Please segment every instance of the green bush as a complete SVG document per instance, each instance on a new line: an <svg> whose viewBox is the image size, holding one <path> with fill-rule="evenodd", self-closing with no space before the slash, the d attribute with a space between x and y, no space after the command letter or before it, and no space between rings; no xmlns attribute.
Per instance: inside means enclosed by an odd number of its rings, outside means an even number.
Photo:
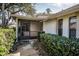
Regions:
<svg viewBox="0 0 79 59"><path fill-rule="evenodd" d="M79 55L79 39L72 39L74 38L70 39L65 37L63 37L56 35L49 34L41 33L40 36L40 40L44 50L48 55L59 56L72 56Z"/></svg>
<svg viewBox="0 0 79 59"><path fill-rule="evenodd" d="M0 56L7 55L8 54L10 49L12 48L15 38L15 31L12 29L4 29L0 28Z"/></svg>

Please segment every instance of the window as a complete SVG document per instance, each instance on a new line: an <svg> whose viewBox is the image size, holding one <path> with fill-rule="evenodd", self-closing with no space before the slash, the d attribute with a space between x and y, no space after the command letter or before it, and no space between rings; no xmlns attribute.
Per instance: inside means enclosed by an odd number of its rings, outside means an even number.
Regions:
<svg viewBox="0 0 79 59"><path fill-rule="evenodd" d="M76 38L76 16L72 16L74 17L70 17L69 20L69 38Z"/></svg>
<svg viewBox="0 0 79 59"><path fill-rule="evenodd" d="M61 20L58 20L58 35L62 36L62 29L63 31L62 27L63 23L63 19L59 19Z"/></svg>

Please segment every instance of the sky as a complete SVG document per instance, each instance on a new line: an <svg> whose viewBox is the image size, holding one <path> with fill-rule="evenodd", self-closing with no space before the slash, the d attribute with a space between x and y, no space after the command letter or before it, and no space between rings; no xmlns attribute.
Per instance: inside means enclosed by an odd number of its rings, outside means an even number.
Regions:
<svg viewBox="0 0 79 59"><path fill-rule="evenodd" d="M36 4L35 8L37 11L36 12L38 13L45 12L46 9L49 8L52 10L52 13L56 13L60 11L68 8L77 4L73 3L39 3L37 4Z"/></svg>

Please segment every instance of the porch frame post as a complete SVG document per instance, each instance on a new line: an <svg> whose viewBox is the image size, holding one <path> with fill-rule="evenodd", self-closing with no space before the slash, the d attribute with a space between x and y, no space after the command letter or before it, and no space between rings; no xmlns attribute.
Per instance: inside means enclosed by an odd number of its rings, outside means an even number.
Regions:
<svg viewBox="0 0 79 59"><path fill-rule="evenodd" d="M16 42L18 42L18 18L16 18Z"/></svg>

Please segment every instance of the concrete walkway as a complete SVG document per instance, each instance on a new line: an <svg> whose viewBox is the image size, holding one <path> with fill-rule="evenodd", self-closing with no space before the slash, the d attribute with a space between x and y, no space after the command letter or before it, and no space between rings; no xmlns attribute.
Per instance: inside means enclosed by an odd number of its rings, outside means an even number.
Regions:
<svg viewBox="0 0 79 59"><path fill-rule="evenodd" d="M33 45L34 41L33 40L29 42L32 42L30 44L22 45L19 46L17 51L9 56L39 56L38 51L34 49L32 45Z"/></svg>

